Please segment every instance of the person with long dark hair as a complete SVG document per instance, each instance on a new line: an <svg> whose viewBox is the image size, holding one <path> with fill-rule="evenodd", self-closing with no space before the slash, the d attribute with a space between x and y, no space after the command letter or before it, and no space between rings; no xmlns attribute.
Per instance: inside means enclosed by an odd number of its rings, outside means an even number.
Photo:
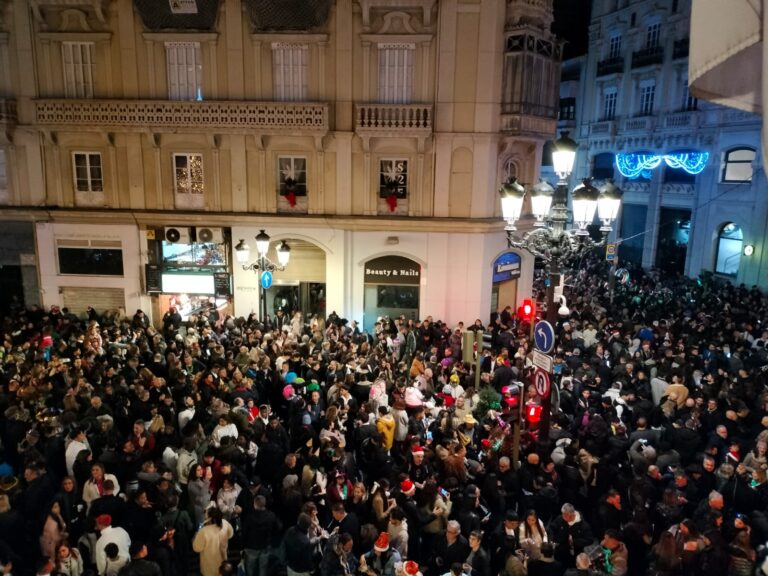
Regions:
<svg viewBox="0 0 768 576"><path fill-rule="evenodd" d="M200 569L202 576L217 576L219 566L228 556L228 543L234 534L233 526L223 517L222 513L218 508L212 507L206 511L206 518L202 527L196 534L192 543L193 550L200 554Z"/></svg>

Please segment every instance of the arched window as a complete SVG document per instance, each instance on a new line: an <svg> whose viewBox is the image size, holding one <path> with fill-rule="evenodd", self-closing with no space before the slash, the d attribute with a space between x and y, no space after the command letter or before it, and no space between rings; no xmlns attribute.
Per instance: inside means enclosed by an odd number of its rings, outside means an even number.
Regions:
<svg viewBox="0 0 768 576"><path fill-rule="evenodd" d="M752 164L755 159L756 153L755 149L744 147L742 148L736 148L725 152L723 160L722 182L730 182L734 183L743 182L752 182L753 170Z"/></svg>
<svg viewBox="0 0 768 576"><path fill-rule="evenodd" d="M517 178L517 165L515 161L510 158L504 164L504 176L505 180L512 178Z"/></svg>
<svg viewBox="0 0 768 576"><path fill-rule="evenodd" d="M723 225L718 234L715 264L715 272L722 275L736 276L739 269L740 260L743 248L743 234L739 225L731 222Z"/></svg>

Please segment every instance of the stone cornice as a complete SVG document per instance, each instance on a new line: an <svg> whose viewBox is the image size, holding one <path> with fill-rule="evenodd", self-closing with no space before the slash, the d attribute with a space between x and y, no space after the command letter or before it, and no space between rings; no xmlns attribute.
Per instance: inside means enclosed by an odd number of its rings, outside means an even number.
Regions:
<svg viewBox="0 0 768 576"><path fill-rule="evenodd" d="M3 208L4 220L82 224L133 224L142 227L166 225L170 220L179 225L231 226L235 225L271 226L284 225L309 226L323 226L352 231L424 232L485 234L503 232L505 223L499 218L437 218L334 215L308 215L296 216L272 214L219 212L215 213L203 212L114 210L86 210L75 208L17 207L7 206Z"/></svg>

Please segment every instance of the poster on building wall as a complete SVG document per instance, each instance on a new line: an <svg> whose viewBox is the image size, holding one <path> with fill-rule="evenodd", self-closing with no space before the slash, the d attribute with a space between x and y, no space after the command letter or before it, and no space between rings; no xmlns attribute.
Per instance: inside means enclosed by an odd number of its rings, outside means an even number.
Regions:
<svg viewBox="0 0 768 576"><path fill-rule="evenodd" d="M520 277L521 273L521 256L513 252L506 252L498 257L493 264L493 277L492 282L495 284Z"/></svg>
<svg viewBox="0 0 768 576"><path fill-rule="evenodd" d="M384 256L368 261L364 267L364 283L370 284L411 285L419 285L420 279L421 267L419 263L404 257L396 256Z"/></svg>

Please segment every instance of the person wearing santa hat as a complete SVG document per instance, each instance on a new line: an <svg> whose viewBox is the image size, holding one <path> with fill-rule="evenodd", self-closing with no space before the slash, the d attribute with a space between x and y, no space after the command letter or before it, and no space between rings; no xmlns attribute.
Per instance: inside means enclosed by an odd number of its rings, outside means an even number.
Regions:
<svg viewBox="0 0 768 576"><path fill-rule="evenodd" d="M372 550L365 554L361 555L358 572L372 576L396 576L396 564L401 562L401 558L399 552L390 546L388 533L382 532L375 542Z"/></svg>
<svg viewBox="0 0 768 576"><path fill-rule="evenodd" d="M407 471L408 477L413 481L417 488L422 488L425 481L431 477L433 473L432 467L425 459L425 450L423 446L416 445L411 448L411 457Z"/></svg>
<svg viewBox="0 0 768 576"><path fill-rule="evenodd" d="M107 557L105 550L106 546L110 543L115 543L118 547L119 555L123 557L128 557L130 551L131 539L127 532L123 528L111 526L112 522L112 517L108 514L102 514L95 518L96 529L100 534L95 547L95 557L98 574L101 575L105 574Z"/></svg>
<svg viewBox="0 0 768 576"><path fill-rule="evenodd" d="M420 572L418 563L412 560L408 560L402 564L402 568L398 571L397 576L422 576L422 573Z"/></svg>

